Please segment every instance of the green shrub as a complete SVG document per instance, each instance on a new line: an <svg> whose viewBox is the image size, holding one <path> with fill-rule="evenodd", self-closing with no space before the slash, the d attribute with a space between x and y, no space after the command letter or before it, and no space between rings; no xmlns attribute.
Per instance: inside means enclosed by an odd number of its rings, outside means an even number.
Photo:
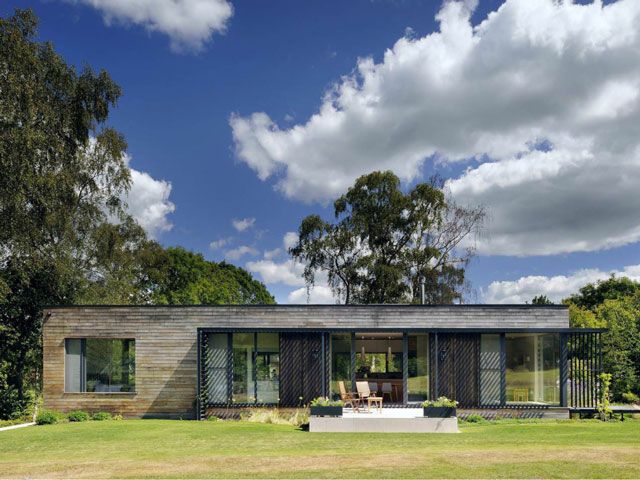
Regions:
<svg viewBox="0 0 640 480"><path fill-rule="evenodd" d="M327 406L325 407L334 406L343 406L343 402L340 400L330 400L329 398L325 397L316 397L318 398L314 398L310 403L310 406Z"/></svg>
<svg viewBox="0 0 640 480"><path fill-rule="evenodd" d="M207 421L214 422L221 420L218 417L214 416L209 416L207 419Z"/></svg>
<svg viewBox="0 0 640 480"><path fill-rule="evenodd" d="M117 414L112 417L112 420L116 421L120 421L123 420L123 416L121 414Z"/></svg>
<svg viewBox="0 0 640 480"><path fill-rule="evenodd" d="M112 418L111 414L107 412L97 412L92 415L92 420L96 421L100 421L111 420Z"/></svg>
<svg viewBox="0 0 640 480"><path fill-rule="evenodd" d="M464 420L469 423L485 423L486 421L481 415L477 414L469 414Z"/></svg>
<svg viewBox="0 0 640 480"><path fill-rule="evenodd" d="M598 376L600 383L600 400L597 405L597 408L599 416L602 421L607 421L608 417L612 412L610 401L610 390L612 375L608 373L602 373Z"/></svg>
<svg viewBox="0 0 640 480"><path fill-rule="evenodd" d="M274 424L298 426L298 427L308 422L308 412L305 410L297 410L292 413L288 413L282 412L277 409L256 409L248 412L244 412L240 415L242 420L254 423Z"/></svg>
<svg viewBox="0 0 640 480"><path fill-rule="evenodd" d="M86 412L78 410L79 411L73 411L68 413L67 415L67 419L71 422L81 422L88 421L89 419L89 414Z"/></svg>
<svg viewBox="0 0 640 480"><path fill-rule="evenodd" d="M457 401L449 399L444 396L440 396L436 401L428 400L424 401L422 404L423 407L446 407L453 408L457 407L458 403Z"/></svg>
<svg viewBox="0 0 640 480"><path fill-rule="evenodd" d="M623 400L625 403L638 404L640 403L640 397L634 393L632 392L626 392L628 393L623 393L622 396Z"/></svg>
<svg viewBox="0 0 640 480"><path fill-rule="evenodd" d="M44 410L39 412L36 419L36 423L39 425L45 425L54 424L58 423L61 417L59 413L52 411L48 410Z"/></svg>

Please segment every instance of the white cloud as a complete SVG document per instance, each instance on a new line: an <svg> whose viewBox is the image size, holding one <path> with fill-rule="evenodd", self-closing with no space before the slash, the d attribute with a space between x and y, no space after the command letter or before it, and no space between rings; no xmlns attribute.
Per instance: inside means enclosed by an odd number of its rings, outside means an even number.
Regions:
<svg viewBox="0 0 640 480"><path fill-rule="evenodd" d="M335 304L336 300L329 286L317 285L308 293L306 287L299 288L288 294L288 302L292 304Z"/></svg>
<svg viewBox="0 0 640 480"><path fill-rule="evenodd" d="M530 302L536 295L545 295L553 301L558 302L579 290L583 285L605 279L614 274L618 277L628 277L633 280L640 281L640 265L626 266L623 270L604 271L597 269L585 269L579 270L569 275L547 276L526 276L514 281L497 281L491 283L484 294L484 300L488 303L521 303Z"/></svg>
<svg viewBox="0 0 640 480"><path fill-rule="evenodd" d="M242 232L252 227L255 223L255 218L245 218L243 219L233 219L232 222L233 227L239 232Z"/></svg>
<svg viewBox="0 0 640 480"><path fill-rule="evenodd" d="M245 245L241 245L233 249L228 250L224 253L226 258L232 260L237 260L242 257L246 255L251 255L253 256L259 253L256 249L250 246Z"/></svg>
<svg viewBox="0 0 640 480"><path fill-rule="evenodd" d="M128 207L127 210L145 230L152 237L157 237L160 233L171 229L172 225L167 216L175 211L175 206L169 199L172 187L170 182L163 180L157 180L153 178L147 173L130 168L132 183L129 192L123 198Z"/></svg>
<svg viewBox="0 0 640 480"><path fill-rule="evenodd" d="M226 238L221 238L217 240L212 241L209 246L213 250L217 250L222 248L226 246L233 240L232 237L224 237Z"/></svg>
<svg viewBox="0 0 640 480"><path fill-rule="evenodd" d="M489 234L478 246L481 253L525 255L595 250L640 241L640 197L637 193L640 175L640 1L622 0L603 6L600 1L585 5L549 0L508 0L476 27L468 20L476 2L445 2L437 17L441 29L422 38L401 37L377 65L371 58L359 59L355 73L342 77L325 96L319 109L307 122L283 128L275 124L267 114L259 111L245 118L234 114L230 120L238 158L254 169L261 180L275 179L276 186L285 196L306 201L327 201L346 191L356 177L370 171L392 169L405 181L416 180L427 157L444 163L473 158L470 168L459 177L447 183L457 202L486 205L490 215ZM549 148L535 147L544 142Z"/></svg>
<svg viewBox="0 0 640 480"><path fill-rule="evenodd" d="M282 252L283 251L279 248L274 248L276 249L265 251L263 255L266 260L271 260L279 256Z"/></svg>
<svg viewBox="0 0 640 480"><path fill-rule="evenodd" d="M251 272L259 274L262 279L267 285L277 283L296 287L303 286L305 283L302 276L304 268L303 264L289 260L278 262L271 260L264 259L264 260L253 261L246 264L246 268Z"/></svg>
<svg viewBox="0 0 640 480"><path fill-rule="evenodd" d="M292 247L297 244L299 236L296 232L286 232L283 238L283 243L285 251L287 251Z"/></svg>
<svg viewBox="0 0 640 480"><path fill-rule="evenodd" d="M169 36L172 50L177 51L200 51L212 37L214 33L222 33L226 31L227 23L233 14L233 6L226 0L66 0L77 3L88 5L100 11L106 24L110 25L116 22L139 25L151 32L159 32Z"/></svg>

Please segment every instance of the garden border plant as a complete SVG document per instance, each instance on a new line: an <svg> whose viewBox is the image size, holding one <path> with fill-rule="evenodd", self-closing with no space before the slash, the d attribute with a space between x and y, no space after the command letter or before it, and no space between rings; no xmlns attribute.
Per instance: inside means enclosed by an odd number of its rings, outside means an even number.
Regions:
<svg viewBox="0 0 640 480"><path fill-rule="evenodd" d="M342 400L332 400L326 397L318 397L313 399L310 403L310 413L312 416L316 416L341 417L343 414L343 404Z"/></svg>
<svg viewBox="0 0 640 480"><path fill-rule="evenodd" d="M424 417L443 418L455 417L457 413L456 407L458 406L458 402L441 395L437 400L427 400L422 403Z"/></svg>

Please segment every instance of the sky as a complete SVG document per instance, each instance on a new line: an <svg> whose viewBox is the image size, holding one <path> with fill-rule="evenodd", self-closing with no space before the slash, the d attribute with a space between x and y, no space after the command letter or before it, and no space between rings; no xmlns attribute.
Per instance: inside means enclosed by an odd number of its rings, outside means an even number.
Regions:
<svg viewBox="0 0 640 480"><path fill-rule="evenodd" d="M289 260L286 252L303 217L315 212L331 219L331 201L347 189L358 176L374 170L394 170L406 189L436 173L447 179L445 187L457 204L484 206L489 214L484 233L475 243L478 254L466 271L471 287L466 303L522 303L541 293L557 301L588 283L614 274L640 280L640 1L560 2L549 0L464 1L394 0L304 1L206 0L11 0L0 3L0 15L7 16L16 8L32 8L40 18L39 39L51 41L69 63L107 70L124 92L108 123L126 136L134 183L127 199L131 212L152 236L166 246L181 245L216 261L225 260L245 268L266 284L279 303L333 303L330 290L321 283L307 296L300 274L303 267Z"/></svg>

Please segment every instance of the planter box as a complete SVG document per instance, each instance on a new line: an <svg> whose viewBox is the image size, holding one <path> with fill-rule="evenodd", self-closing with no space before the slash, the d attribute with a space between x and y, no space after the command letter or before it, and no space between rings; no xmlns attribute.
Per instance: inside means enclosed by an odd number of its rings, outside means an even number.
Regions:
<svg viewBox="0 0 640 480"><path fill-rule="evenodd" d="M456 407L423 407L423 416L433 418L444 418L455 417L457 412L456 411Z"/></svg>
<svg viewBox="0 0 640 480"><path fill-rule="evenodd" d="M342 416L343 412L343 406L310 406L310 412L311 416L328 417L338 417Z"/></svg>

